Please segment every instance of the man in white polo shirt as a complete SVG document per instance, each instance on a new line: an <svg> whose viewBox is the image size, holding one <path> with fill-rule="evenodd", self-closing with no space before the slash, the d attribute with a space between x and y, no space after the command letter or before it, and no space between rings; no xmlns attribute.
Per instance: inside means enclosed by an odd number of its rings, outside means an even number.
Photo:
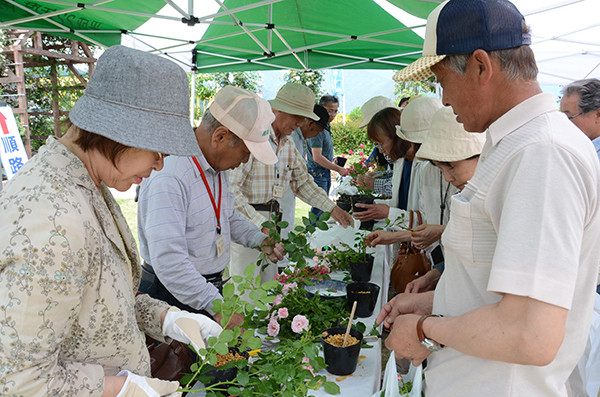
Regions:
<svg viewBox="0 0 600 397"><path fill-rule="evenodd" d="M434 74L443 89L443 103L452 107L467 131L487 134L487 140L474 175L462 192L453 197L450 221L442 237L446 257L445 270L435 291L422 294L401 294L385 306L377 319L393 329L385 344L400 357L408 357L417 365L428 357L425 379L425 396L567 396L567 379L583 352L590 324L600 253L600 217L598 204L600 188L600 165L590 141L558 110L553 94L543 94L536 80L537 72L534 55L528 45L531 40L522 16L512 3L505 0L450 0L437 7L428 17L423 56L396 76L400 80L422 80Z"/></svg>

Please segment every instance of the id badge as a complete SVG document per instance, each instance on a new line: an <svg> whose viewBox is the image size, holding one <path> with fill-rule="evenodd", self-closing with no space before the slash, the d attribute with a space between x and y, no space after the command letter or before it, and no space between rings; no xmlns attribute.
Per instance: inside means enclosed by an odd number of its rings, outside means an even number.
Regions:
<svg viewBox="0 0 600 397"><path fill-rule="evenodd" d="M273 188L273 196L277 198L282 198L284 195L284 190L282 186L278 185L274 185Z"/></svg>
<svg viewBox="0 0 600 397"><path fill-rule="evenodd" d="M224 238L225 237L221 236L217 239L216 243L217 249L217 254L219 258L225 251L225 243Z"/></svg>

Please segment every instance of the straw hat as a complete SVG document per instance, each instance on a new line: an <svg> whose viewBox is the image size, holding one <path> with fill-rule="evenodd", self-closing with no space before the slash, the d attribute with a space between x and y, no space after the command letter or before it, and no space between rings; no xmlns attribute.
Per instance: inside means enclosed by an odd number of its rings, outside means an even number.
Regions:
<svg viewBox="0 0 600 397"><path fill-rule="evenodd" d="M419 97L407 104L401 116L401 125L396 127L396 132L397 136L404 140L414 143L422 143L425 139L434 114L439 109L443 107L442 103L439 99L430 97Z"/></svg>
<svg viewBox="0 0 600 397"><path fill-rule="evenodd" d="M303 85L295 83L285 83L278 92L275 99L269 101L272 108L279 111L290 114L304 116L316 121L321 118L312 111L315 103L315 97L313 91L309 88Z"/></svg>
<svg viewBox="0 0 600 397"><path fill-rule="evenodd" d="M189 119L189 84L185 71L175 63L160 56L118 45L106 50L99 59L83 95L72 108L69 117L72 123L82 129L105 137L127 146L168 154L183 156L200 156L201 152Z"/></svg>
<svg viewBox="0 0 600 397"><path fill-rule="evenodd" d="M386 97L382 96L377 96L370 99L362 105L361 110L363 120L359 128L359 129L363 128L367 126L374 115L381 110L390 107L400 110L403 110L396 106L392 100Z"/></svg>
<svg viewBox="0 0 600 397"><path fill-rule="evenodd" d="M278 159L269 141L269 127L275 119L269 103L252 92L233 86L226 86L218 91L209 109L214 118L243 140L247 147L257 160L264 164L271 165L276 163Z"/></svg>
<svg viewBox="0 0 600 397"><path fill-rule="evenodd" d="M443 107L434 114L432 122L425 140L416 154L417 158L425 160L433 160L443 162L453 162L467 159L481 153L486 138L484 133L471 133L464 130L463 124L458 122L454 113L451 107Z"/></svg>

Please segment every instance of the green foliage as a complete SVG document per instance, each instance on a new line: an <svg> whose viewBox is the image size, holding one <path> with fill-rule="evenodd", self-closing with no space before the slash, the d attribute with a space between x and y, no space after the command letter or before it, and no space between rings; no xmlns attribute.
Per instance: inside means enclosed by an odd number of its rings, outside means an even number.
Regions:
<svg viewBox="0 0 600 397"><path fill-rule="evenodd" d="M250 91L257 92L262 86L262 76L257 72L222 72L218 73L196 73L194 120L199 120L205 110L216 94L219 89L228 85L233 85ZM187 74L191 85L192 75Z"/></svg>
<svg viewBox="0 0 600 397"><path fill-rule="evenodd" d="M348 120L351 121L358 122L360 126L360 124L362 121L362 112L360 107L356 107L350 112L348 116Z"/></svg>
<svg viewBox="0 0 600 397"><path fill-rule="evenodd" d="M315 102L316 104L325 91L322 88L324 77L323 72L319 71L306 72L300 71L287 71L282 78L286 84L289 82L298 83L304 85L311 89L315 95Z"/></svg>
<svg viewBox="0 0 600 397"><path fill-rule="evenodd" d="M366 129L358 129L363 119L358 119L360 120L348 121L345 123L339 123L335 122L331 124L331 128L333 144L336 154L349 154L361 152L362 150L367 157L372 151L374 147L373 143L368 139ZM362 149L359 145L363 144Z"/></svg>
<svg viewBox="0 0 600 397"><path fill-rule="evenodd" d="M404 81L400 82L395 82L394 87L394 94L396 98L400 99L404 97L411 97L419 95L425 95L436 92L435 81L433 76L423 81L413 82Z"/></svg>

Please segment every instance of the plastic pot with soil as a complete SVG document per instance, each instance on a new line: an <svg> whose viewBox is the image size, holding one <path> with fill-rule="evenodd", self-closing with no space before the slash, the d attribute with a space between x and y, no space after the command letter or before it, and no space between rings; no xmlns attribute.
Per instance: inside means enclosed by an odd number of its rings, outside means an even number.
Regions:
<svg viewBox="0 0 600 397"><path fill-rule="evenodd" d="M346 288L347 296L347 302L350 308L352 308L354 302L357 302L356 312L355 313L357 317L364 318L372 316L376 305L380 290L379 286L373 283L365 282L357 282L349 284Z"/></svg>
<svg viewBox="0 0 600 397"><path fill-rule="evenodd" d="M355 205L359 203L364 204L374 204L374 197L365 195L354 195L351 197L352 205L352 209L353 213L362 212L368 210L365 208L360 208ZM372 230L375 222L375 220L368 221L361 222L360 229L365 230Z"/></svg>
<svg viewBox="0 0 600 397"><path fill-rule="evenodd" d="M342 347L346 330L344 327L333 327L323 331L321 338L321 342L323 347L325 363L327 364L326 370L330 373L336 375L351 375L356 369L360 352L363 336L361 332L353 328L351 329L346 347Z"/></svg>
<svg viewBox="0 0 600 397"><path fill-rule="evenodd" d="M373 267L374 258L371 254L366 254L366 261L355 262L349 259L349 264L351 277L353 281L358 282L369 282L371 278L371 275Z"/></svg>

